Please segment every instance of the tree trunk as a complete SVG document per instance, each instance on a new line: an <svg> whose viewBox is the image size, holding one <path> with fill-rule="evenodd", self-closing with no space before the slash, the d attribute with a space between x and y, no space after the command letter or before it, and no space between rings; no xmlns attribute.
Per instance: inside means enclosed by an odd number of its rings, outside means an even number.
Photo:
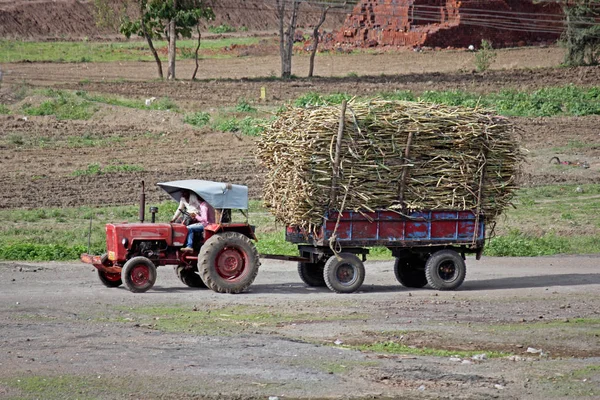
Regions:
<svg viewBox="0 0 600 400"><path fill-rule="evenodd" d="M281 73L283 78L283 71L285 70L284 66L285 64L284 60L285 60L284 52L285 46L284 28L285 8L285 0L276 0L276 4L278 16L279 24L278 28L279 32L279 42L281 65Z"/></svg>
<svg viewBox="0 0 600 400"><path fill-rule="evenodd" d="M314 70L314 61L318 46L319 42L319 30L326 18L327 13L331 7L327 5L322 11L321 17L318 23L315 27L313 31L313 45L309 61L309 68L308 77L312 77Z"/></svg>
<svg viewBox="0 0 600 400"><path fill-rule="evenodd" d="M176 79L175 67L176 53L176 35L177 37L176 27L177 1L178 0L173 0L173 15L169 22L169 26L168 29L169 33L168 58L168 79L172 80Z"/></svg>
<svg viewBox="0 0 600 400"><path fill-rule="evenodd" d="M144 1L140 1L140 8L141 28L143 35L146 39L152 54L154 58L157 65L158 73L160 80L164 78L161 60L155 48L154 48L151 36L148 34L144 18L145 13L146 1L142 0Z"/></svg>
<svg viewBox="0 0 600 400"><path fill-rule="evenodd" d="M201 47L201 35L199 22L196 26L198 37L197 45L195 51L195 68L192 76L192 80L196 80L196 75L199 68L199 56L198 56L200 45Z"/></svg>
<svg viewBox="0 0 600 400"><path fill-rule="evenodd" d="M288 79L291 78L292 61L293 51L294 38L296 29L298 10L300 4L300 0L293 0L292 10L289 24L284 36L285 40L284 50L282 62L282 78Z"/></svg>

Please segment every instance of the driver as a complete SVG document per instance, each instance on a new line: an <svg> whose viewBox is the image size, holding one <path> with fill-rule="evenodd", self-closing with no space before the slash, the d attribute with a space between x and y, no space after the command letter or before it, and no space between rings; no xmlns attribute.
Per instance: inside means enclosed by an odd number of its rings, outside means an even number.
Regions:
<svg viewBox="0 0 600 400"><path fill-rule="evenodd" d="M215 222L215 212L212 206L210 206L205 200L198 196L199 205L198 212L189 212L190 216L195 223L188 225L188 233L185 247L180 250L183 252L193 252L193 238L195 232L203 232L205 226Z"/></svg>
<svg viewBox="0 0 600 400"><path fill-rule="evenodd" d="M179 206L170 222L172 223L176 221L181 217L185 220L188 214L192 219L195 217L191 217L191 214L198 214L200 207L200 202L196 194L184 188L181 195Z"/></svg>

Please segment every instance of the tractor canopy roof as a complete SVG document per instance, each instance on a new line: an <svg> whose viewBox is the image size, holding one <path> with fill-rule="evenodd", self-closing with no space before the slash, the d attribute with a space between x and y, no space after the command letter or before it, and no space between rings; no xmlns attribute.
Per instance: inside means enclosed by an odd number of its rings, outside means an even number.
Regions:
<svg viewBox="0 0 600 400"><path fill-rule="evenodd" d="M199 180L180 180L170 182L158 183L157 185L166 191L171 197L177 201L181 199L182 191L185 189L192 191L202 198L215 209L239 209L248 210L248 190L247 186L234 184Z"/></svg>

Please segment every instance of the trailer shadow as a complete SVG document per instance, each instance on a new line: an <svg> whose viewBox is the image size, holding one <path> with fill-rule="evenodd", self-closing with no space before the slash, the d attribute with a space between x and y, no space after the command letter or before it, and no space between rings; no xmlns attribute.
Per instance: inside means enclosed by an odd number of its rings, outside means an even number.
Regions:
<svg viewBox="0 0 600 400"><path fill-rule="evenodd" d="M505 289L534 288L564 286L600 285L600 274L587 274L570 274L548 275L542 275L519 277L513 277L490 279L467 281L461 286L459 290L465 291L488 290Z"/></svg>
<svg viewBox="0 0 600 400"><path fill-rule="evenodd" d="M541 275L521 277L513 277L465 281L456 291L482 291L508 289L537 288L542 288L566 286L600 285L600 274L561 274L557 275ZM287 283L267 284L253 284L249 291L256 294L323 294L334 293L326 287L308 287L302 283L292 282ZM433 291L428 285L423 288L410 288L404 287L399 284L389 284L385 285L371 284L364 284L358 291L352 294L369 293L386 293L396 292L400 293L424 291Z"/></svg>

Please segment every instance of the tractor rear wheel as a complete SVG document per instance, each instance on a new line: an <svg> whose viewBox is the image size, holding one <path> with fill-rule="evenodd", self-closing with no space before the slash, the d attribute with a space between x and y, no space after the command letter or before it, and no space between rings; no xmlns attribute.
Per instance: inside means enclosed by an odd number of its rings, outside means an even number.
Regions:
<svg viewBox="0 0 600 400"><path fill-rule="evenodd" d="M181 264L174 269L180 281L189 287L196 288L207 288L206 284L202 280L198 272L197 264L190 266L185 264Z"/></svg>
<svg viewBox="0 0 600 400"><path fill-rule="evenodd" d="M426 260L425 260L417 254L406 257L402 257L396 258L394 270L397 281L405 287L414 288L422 288L428 283L425 272L425 266Z"/></svg>
<svg viewBox="0 0 600 400"><path fill-rule="evenodd" d="M302 281L307 285L311 287L325 287L326 285L324 275L324 271L325 261L320 261L316 263L310 263L298 262L298 273Z"/></svg>
<svg viewBox="0 0 600 400"><path fill-rule="evenodd" d="M240 233L230 231L216 234L210 237L203 245L198 256L198 268L203 281L212 290L222 293L240 293L250 286L258 274L260 263L256 248L249 238Z"/></svg>
<svg viewBox="0 0 600 400"><path fill-rule="evenodd" d="M330 257L327 261L324 268L324 276L327 287L333 291L340 293L352 293L359 289L363 282L365 277L365 270L363 262L354 254L350 253L339 253Z"/></svg>
<svg viewBox="0 0 600 400"><path fill-rule="evenodd" d="M122 284L121 274L117 273L109 273L99 270L98 271L98 277L100 280L106 287L113 288L121 286ZM103 266L109 267L113 267L113 262L108 259L108 255L105 252L101 257L101 262Z"/></svg>
<svg viewBox="0 0 600 400"><path fill-rule="evenodd" d="M127 261L123 267L121 274L122 280L127 288L132 292L140 293L145 292L154 286L157 275L156 267L151 260L142 256L138 256Z"/></svg>
<svg viewBox="0 0 600 400"><path fill-rule="evenodd" d="M432 288L439 290L453 290L459 287L464 281L466 274L466 266L464 261L460 254L453 250L445 249L433 253L427 261L425 268L426 277L429 284Z"/></svg>

